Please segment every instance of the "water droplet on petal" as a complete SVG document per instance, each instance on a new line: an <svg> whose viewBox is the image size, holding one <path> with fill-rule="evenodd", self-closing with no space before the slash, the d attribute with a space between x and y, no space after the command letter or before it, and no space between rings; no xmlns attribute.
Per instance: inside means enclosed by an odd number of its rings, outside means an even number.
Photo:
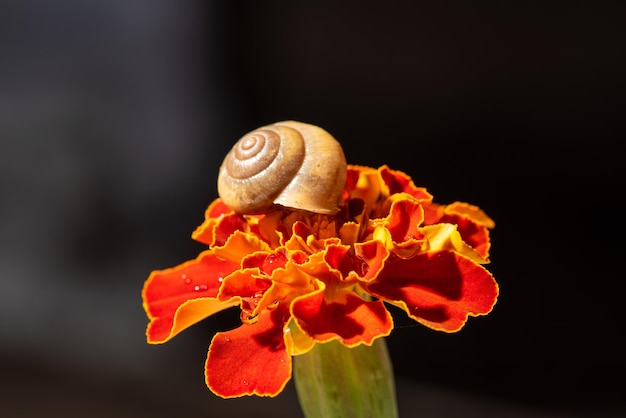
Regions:
<svg viewBox="0 0 626 418"><path fill-rule="evenodd" d="M194 291L200 292L198 291L204 291L208 290L208 286L203 284L199 285L194 286Z"/></svg>
<svg viewBox="0 0 626 418"><path fill-rule="evenodd" d="M218 277L218 281L221 283L223 281L223 277Z"/></svg>
<svg viewBox="0 0 626 418"><path fill-rule="evenodd" d="M271 274L274 269L281 267L286 263L287 259L284 253L278 251L278 253L267 256L262 266L262 270L267 274Z"/></svg>
<svg viewBox="0 0 626 418"><path fill-rule="evenodd" d="M185 282L183 283L188 284L192 283L192 279L186 274L183 273L181 276L181 279Z"/></svg>
<svg viewBox="0 0 626 418"><path fill-rule="evenodd" d="M230 338L226 336L225 335L224 339L226 342L230 342L232 341L231 338Z"/></svg>
<svg viewBox="0 0 626 418"><path fill-rule="evenodd" d="M247 380L243 380L243 383L246 387L248 385L248 381Z"/></svg>
<svg viewBox="0 0 626 418"><path fill-rule="evenodd" d="M248 312L242 312L241 315L241 319L244 324L250 325L256 323L258 320L259 315L257 314L252 315L247 313Z"/></svg>

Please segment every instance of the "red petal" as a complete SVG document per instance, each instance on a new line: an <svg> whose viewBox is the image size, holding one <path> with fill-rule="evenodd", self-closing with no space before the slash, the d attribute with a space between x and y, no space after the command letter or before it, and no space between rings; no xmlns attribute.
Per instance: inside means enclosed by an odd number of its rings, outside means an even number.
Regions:
<svg viewBox="0 0 626 418"><path fill-rule="evenodd" d="M442 205L432 204L424 207L425 215L424 225L432 225L438 223L450 223L456 225L459 232L464 242L471 246L478 252L481 257L487 259L489 254L490 244L489 229L494 227L495 223L478 207L461 202L456 202L450 205Z"/></svg>
<svg viewBox="0 0 626 418"><path fill-rule="evenodd" d="M220 302L215 299L222 279L240 266L236 263L219 258L210 250L202 253L194 260L189 261L173 268L152 272L145 284L142 293L144 308L150 319L147 331L147 335L149 343L159 343L167 341L179 332L197 322L233 304Z"/></svg>
<svg viewBox="0 0 626 418"><path fill-rule="evenodd" d="M446 223L456 224L459 232L463 240L464 241L471 246L484 258L488 258L490 246L489 232L487 227L477 223L465 216L454 214L446 214L440 218L439 222Z"/></svg>
<svg viewBox="0 0 626 418"><path fill-rule="evenodd" d="M225 205L221 199L216 199L209 205L205 213L205 218L218 218L222 215L232 212L232 210L226 205Z"/></svg>
<svg viewBox="0 0 626 418"><path fill-rule="evenodd" d="M260 272L256 269L249 269L245 271L237 271L225 278L219 292L218 298L222 301L228 301L235 297L242 298L242 302L252 299L260 299L262 295L271 285L269 278L265 279L259 277ZM248 310L252 310L255 308L242 305L242 309Z"/></svg>
<svg viewBox="0 0 626 418"><path fill-rule="evenodd" d="M349 166L348 170L346 190L349 192L347 198L350 199L361 199L366 206L372 208L376 206L376 203L379 199L381 192L381 183L380 176L377 169L363 166Z"/></svg>
<svg viewBox="0 0 626 418"><path fill-rule="evenodd" d="M415 201L407 199L405 194L397 194L406 198L401 198L392 203L389 214L385 221L384 225L390 233L393 242L395 255L396 254L403 258L409 258L414 256L416 252L420 251L423 241L423 235L419 230L424 218L424 212L421 205Z"/></svg>
<svg viewBox="0 0 626 418"><path fill-rule="evenodd" d="M406 174L400 171L391 170L386 166L382 166L379 170L383 180L389 189L390 194L400 193L403 192L411 195L421 202L432 202L433 197L424 187L416 187L411 178Z"/></svg>
<svg viewBox="0 0 626 418"><path fill-rule="evenodd" d="M489 313L496 301L498 290L497 284L489 272L469 259L456 253L447 250L434 253L419 254L410 259L395 259L391 262L387 262L375 281L366 284L367 290L374 296L400 306L414 319L431 328L448 332L458 331L466 322L468 315L475 316Z"/></svg>
<svg viewBox="0 0 626 418"><path fill-rule="evenodd" d="M419 239L423 238L418 229L423 220L423 210L420 204L414 201L408 200L398 200L392 204L389 215L385 221L385 226L390 232L394 243L402 243L408 240L415 239Z"/></svg>
<svg viewBox="0 0 626 418"><path fill-rule="evenodd" d="M223 215L232 214L232 211L219 199L215 199L208 207L205 212L205 221L199 226L196 229L192 234L193 239L207 245L214 245L215 237L214 230L219 220ZM235 219L239 215L234 215Z"/></svg>
<svg viewBox="0 0 626 418"><path fill-rule="evenodd" d="M363 167L352 165L347 166L346 187L349 190L353 190L356 188L359 177L363 169Z"/></svg>
<svg viewBox="0 0 626 418"><path fill-rule="evenodd" d="M349 254L350 246L337 244L332 244L327 247L324 257L325 262L332 268L341 272L343 277L347 277L349 273L355 269L355 258Z"/></svg>
<svg viewBox="0 0 626 418"><path fill-rule="evenodd" d="M355 256L361 260L362 260L363 264L360 269L355 269L355 272L359 275L361 279L367 281L375 279L381 270L385 261L389 256L389 251L385 248L384 244L377 240L373 240L367 242L354 244Z"/></svg>
<svg viewBox="0 0 626 418"><path fill-rule="evenodd" d="M245 231L246 221L240 214L231 213L222 217L217 223L215 228L213 241L208 245L213 246L223 246L229 237L236 231Z"/></svg>
<svg viewBox="0 0 626 418"><path fill-rule="evenodd" d="M219 396L226 398L239 397L245 395L275 396L281 392L291 376L291 358L286 351L283 335L286 322L289 318L287 306L278 305L277 309L260 312L258 321L253 324L246 324L230 331L217 333L212 340L206 364L206 382L210 389Z"/></svg>
<svg viewBox="0 0 626 418"><path fill-rule="evenodd" d="M325 287L319 280L320 289L312 293L295 299L292 305L292 313L299 327L318 342L325 342L338 338L345 346L353 346L363 343L370 345L375 338L388 335L394 327L391 316L385 307L382 301L367 302L351 291L343 291L334 293L331 300L327 300L324 293Z"/></svg>

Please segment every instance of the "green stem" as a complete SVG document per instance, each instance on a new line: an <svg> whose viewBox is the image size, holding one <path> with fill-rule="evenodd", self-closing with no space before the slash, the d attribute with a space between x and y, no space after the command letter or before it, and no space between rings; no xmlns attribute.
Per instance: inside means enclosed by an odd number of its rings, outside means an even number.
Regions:
<svg viewBox="0 0 626 418"><path fill-rule="evenodd" d="M392 367L384 338L379 338L370 346L361 345L350 349L337 341L317 345L308 353L294 357L294 379L301 407L306 418L394 418L398 416Z"/></svg>

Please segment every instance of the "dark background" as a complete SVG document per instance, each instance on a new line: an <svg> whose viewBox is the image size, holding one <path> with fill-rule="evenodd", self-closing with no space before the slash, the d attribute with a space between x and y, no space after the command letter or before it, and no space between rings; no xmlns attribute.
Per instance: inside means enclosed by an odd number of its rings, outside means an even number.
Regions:
<svg viewBox="0 0 626 418"><path fill-rule="evenodd" d="M146 0L94 2L4 0L0 10L0 417L161 417L300 416L292 384L276 399L221 400L204 388L202 367L211 335L233 319L226 312L204 321L162 346L147 346L140 290L149 272L193 258L203 247L190 239L190 233L202 221L204 208L216 197L216 175L223 156L239 137L258 126L289 118L322 126L340 140L350 163L375 166L385 164L406 172L444 204L460 199L480 206L496 221L490 267L501 287L499 302L489 316L471 319L458 334L441 334L417 325L393 309L397 327L387 340L397 377L401 417L614 417L626 414L622 378L626 372L623 313L624 160L619 141L623 140L625 8L622 2L474 2L452 1L370 2L325 1L223 2Z"/></svg>

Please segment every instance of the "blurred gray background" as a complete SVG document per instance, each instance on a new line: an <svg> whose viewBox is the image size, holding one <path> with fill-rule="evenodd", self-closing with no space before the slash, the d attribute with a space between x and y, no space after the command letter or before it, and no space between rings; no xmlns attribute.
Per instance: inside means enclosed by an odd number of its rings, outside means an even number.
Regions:
<svg viewBox="0 0 626 418"><path fill-rule="evenodd" d="M224 401L211 394L204 386L203 363L212 333L232 326L234 317L227 311L191 328L163 346L148 346L143 335L147 321L141 305L140 289L151 270L169 267L191 258L204 248L189 237L203 218L204 209L216 196L216 173L223 156L239 137L258 126L290 118L323 126L342 142L349 162L374 166L385 164L408 173L442 203L463 200L480 206L495 219L491 269L501 286L501 296L491 316L471 320L459 334L440 334L416 325L394 309L397 328L387 340L397 374L401 417L612 417L626 415L622 378L626 371L623 304L624 158L618 140L623 138L625 8L622 2L411 2L213 1L111 0L107 2L3 0L0 11L0 417L233 417L252 412L261 417L301 417L292 384L276 399L248 398Z"/></svg>

